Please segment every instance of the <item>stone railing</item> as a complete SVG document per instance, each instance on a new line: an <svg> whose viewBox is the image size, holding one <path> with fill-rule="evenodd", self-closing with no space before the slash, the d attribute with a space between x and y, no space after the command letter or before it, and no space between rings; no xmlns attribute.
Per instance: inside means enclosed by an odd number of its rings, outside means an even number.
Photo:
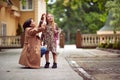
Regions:
<svg viewBox="0 0 120 80"><path fill-rule="evenodd" d="M79 48L83 47L86 48L90 48L88 47L92 48L90 47L96 47L101 43L107 43L105 42L114 43L120 41L120 34L111 34L107 35L107 34L102 35L92 34L80 34L80 32L77 32L76 35L76 47Z"/></svg>
<svg viewBox="0 0 120 80"><path fill-rule="evenodd" d="M79 40L77 40L76 39L77 43L79 43L77 42L81 40L80 44L78 44L75 45L79 47L78 48L82 47L85 48L89 48L96 47L101 43L107 43L105 42L110 43L114 43L120 41L120 35L119 34L115 35L114 34L108 35L104 35L90 34L82 34L80 38L79 36ZM77 37L77 39L78 39L78 38Z"/></svg>
<svg viewBox="0 0 120 80"><path fill-rule="evenodd" d="M94 34L82 34L81 38L82 36L81 40L82 38L81 42L82 40L81 44L81 47L94 47L98 46L98 45L100 42L100 37L98 35Z"/></svg>
<svg viewBox="0 0 120 80"><path fill-rule="evenodd" d="M80 46L85 47L96 47L101 43L106 43L106 42L110 43L114 43L120 41L120 35L110 34L112 35L104 35L90 34L82 34L82 45Z"/></svg>
<svg viewBox="0 0 120 80"><path fill-rule="evenodd" d="M79 31L76 35L76 43L75 43L77 48L92 48L93 46L93 48L97 47L100 43L105 43L106 42L113 43L119 41L120 41L120 34L116 35L112 34L113 35L104 35L90 34L80 34ZM19 36L0 36L0 49L5 48L21 48L23 45L24 40L23 37ZM60 44L61 47L64 47L62 46L61 45L65 45L63 41L64 41L65 40L61 40L62 39L66 39L62 36L60 36L60 39L60 40L58 40L63 42L59 42Z"/></svg>
<svg viewBox="0 0 120 80"><path fill-rule="evenodd" d="M21 36L0 36L0 48L20 48L21 46Z"/></svg>

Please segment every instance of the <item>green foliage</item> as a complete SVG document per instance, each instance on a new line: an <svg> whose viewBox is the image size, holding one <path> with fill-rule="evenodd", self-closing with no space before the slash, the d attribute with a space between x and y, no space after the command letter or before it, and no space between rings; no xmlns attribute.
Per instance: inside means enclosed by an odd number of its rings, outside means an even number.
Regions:
<svg viewBox="0 0 120 80"><path fill-rule="evenodd" d="M107 48L113 48L113 43L106 43L108 44L104 47Z"/></svg>
<svg viewBox="0 0 120 80"><path fill-rule="evenodd" d="M17 36L21 35L23 31L21 26L18 22L18 27L16 31L16 36Z"/></svg>
<svg viewBox="0 0 120 80"><path fill-rule="evenodd" d="M5 2L6 2L6 0L2 0Z"/></svg>
<svg viewBox="0 0 120 80"><path fill-rule="evenodd" d="M80 29L81 31L81 33L96 33L96 31L100 29L104 24L106 19L107 13L105 10L105 3L109 0L55 0L57 1L53 4L48 4L47 7L47 12L51 13L55 16L55 20L58 24L59 27L63 29L64 32L66 32L66 37L69 36L70 36L71 41L71 43L73 43L74 37L73 35L75 35L77 29ZM69 30L70 32L71 35L70 35L69 34Z"/></svg>
<svg viewBox="0 0 120 80"><path fill-rule="evenodd" d="M113 44L113 49L120 49L120 41L116 42Z"/></svg>
<svg viewBox="0 0 120 80"><path fill-rule="evenodd" d="M103 48L114 49L120 49L120 41L113 43L108 42L102 43L98 45L99 48Z"/></svg>
<svg viewBox="0 0 120 80"><path fill-rule="evenodd" d="M27 0L18 0L21 1L22 5L25 5L26 1Z"/></svg>
<svg viewBox="0 0 120 80"><path fill-rule="evenodd" d="M104 19L104 21L102 17L104 17L106 16L95 12L90 12L86 14L85 13L84 20L85 18L84 22L86 22L84 24L86 27L87 32L84 33L97 33L95 32L101 28L101 25L102 27L105 21L105 17ZM98 26L98 24L99 24L99 25Z"/></svg>
<svg viewBox="0 0 120 80"><path fill-rule="evenodd" d="M109 1L106 3L106 7L107 9L105 10L112 12L112 15L113 19L110 23L114 28L116 30L120 30L120 0L112 0L114 1Z"/></svg>
<svg viewBox="0 0 120 80"><path fill-rule="evenodd" d="M100 48L105 48L105 45L108 45L106 43L102 43L97 46Z"/></svg>

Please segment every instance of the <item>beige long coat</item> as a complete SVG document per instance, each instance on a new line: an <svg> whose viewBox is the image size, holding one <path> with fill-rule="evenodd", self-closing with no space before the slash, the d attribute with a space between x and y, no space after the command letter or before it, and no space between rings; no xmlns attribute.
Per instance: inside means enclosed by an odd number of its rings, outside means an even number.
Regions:
<svg viewBox="0 0 120 80"><path fill-rule="evenodd" d="M40 49L41 45L40 47L41 42L39 38L36 37L36 34L41 31L40 29L32 28L26 28L24 40L24 44L22 52L19 60L19 64L23 65L27 67L34 68L40 68Z"/></svg>

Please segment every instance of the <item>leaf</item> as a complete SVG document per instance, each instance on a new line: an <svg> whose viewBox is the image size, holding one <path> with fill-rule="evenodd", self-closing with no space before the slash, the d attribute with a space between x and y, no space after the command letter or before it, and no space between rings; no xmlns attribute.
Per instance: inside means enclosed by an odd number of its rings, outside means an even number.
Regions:
<svg viewBox="0 0 120 80"><path fill-rule="evenodd" d="M93 2L97 2L99 0L93 0Z"/></svg>

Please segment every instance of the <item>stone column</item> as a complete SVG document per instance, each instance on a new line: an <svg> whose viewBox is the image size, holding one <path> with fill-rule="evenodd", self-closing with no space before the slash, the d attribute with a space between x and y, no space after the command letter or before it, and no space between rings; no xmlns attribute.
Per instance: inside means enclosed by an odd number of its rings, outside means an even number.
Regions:
<svg viewBox="0 0 120 80"><path fill-rule="evenodd" d="M61 42L59 42L60 48L64 48L65 40L65 35L63 31L61 31L60 36L59 40L60 39L59 41Z"/></svg>
<svg viewBox="0 0 120 80"><path fill-rule="evenodd" d="M79 28L76 33L76 42L75 42L76 44L76 48L81 48L82 46L82 38Z"/></svg>
<svg viewBox="0 0 120 80"><path fill-rule="evenodd" d="M46 4L45 0L36 0L37 4L35 5L37 6L36 9L37 9L35 13L36 15L35 14L36 21L38 24L41 18L41 15L44 13L46 13Z"/></svg>

